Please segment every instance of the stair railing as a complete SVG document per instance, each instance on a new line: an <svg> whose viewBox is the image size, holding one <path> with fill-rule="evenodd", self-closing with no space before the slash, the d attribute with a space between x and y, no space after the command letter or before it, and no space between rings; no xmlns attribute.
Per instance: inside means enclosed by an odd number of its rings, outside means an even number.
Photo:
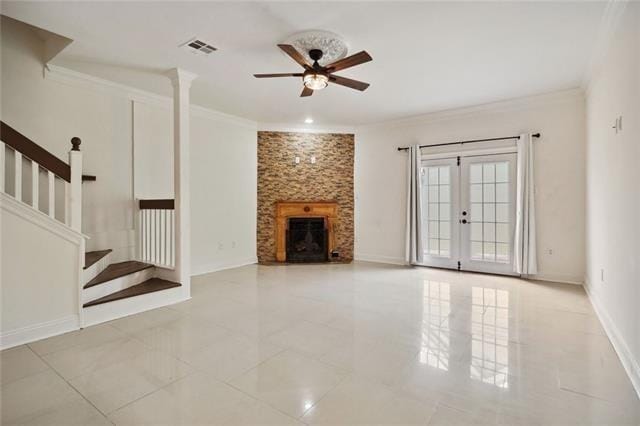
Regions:
<svg viewBox="0 0 640 426"><path fill-rule="evenodd" d="M138 202L138 256L140 261L171 269L175 268L175 203L173 199L140 199Z"/></svg>
<svg viewBox="0 0 640 426"><path fill-rule="evenodd" d="M71 139L72 148L69 154L69 165L5 123L0 121L0 191L13 196L16 200L29 205L34 209L46 214L52 218L64 223L76 231L81 232L82 200L82 156L80 149L81 140L76 137ZM46 206L40 204L40 183L41 169L46 177L46 185L47 191ZM61 181L64 198L64 204L58 210L56 183ZM30 164L30 173L25 173L22 166L26 159L26 164Z"/></svg>

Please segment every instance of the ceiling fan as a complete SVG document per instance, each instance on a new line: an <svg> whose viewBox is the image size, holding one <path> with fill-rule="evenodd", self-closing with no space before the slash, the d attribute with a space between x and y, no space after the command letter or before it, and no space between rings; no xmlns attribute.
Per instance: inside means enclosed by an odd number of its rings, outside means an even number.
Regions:
<svg viewBox="0 0 640 426"><path fill-rule="evenodd" d="M362 51L353 55L338 60L326 66L322 66L317 62L323 57L323 52L318 49L313 49L309 50L309 57L315 62L311 66L300 53L296 50L294 46L286 44L279 44L278 47L306 70L302 73L259 74L253 74L257 78L292 77L301 77L303 81L304 87L300 97L311 96L315 90L320 90L326 87L329 82L337 84L358 90L363 91L369 87L368 83L363 82L335 75L332 73L371 61L371 57L366 51Z"/></svg>

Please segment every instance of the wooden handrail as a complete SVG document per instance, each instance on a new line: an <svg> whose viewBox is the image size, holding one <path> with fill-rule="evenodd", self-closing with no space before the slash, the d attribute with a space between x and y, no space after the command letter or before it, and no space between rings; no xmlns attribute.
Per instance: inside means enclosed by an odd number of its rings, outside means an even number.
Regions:
<svg viewBox="0 0 640 426"><path fill-rule="evenodd" d="M139 209L144 210L174 210L175 203L173 199L145 199L147 200L139 199Z"/></svg>
<svg viewBox="0 0 640 426"><path fill-rule="evenodd" d="M40 146L5 123L0 120L0 140L22 154L24 156L37 163L44 168L50 171L67 182L71 182L71 174L69 165L52 154Z"/></svg>

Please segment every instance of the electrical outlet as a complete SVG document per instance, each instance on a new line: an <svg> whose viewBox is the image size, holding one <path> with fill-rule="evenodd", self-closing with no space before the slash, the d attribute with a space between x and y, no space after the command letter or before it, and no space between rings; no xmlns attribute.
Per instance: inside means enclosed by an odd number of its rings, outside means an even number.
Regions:
<svg viewBox="0 0 640 426"><path fill-rule="evenodd" d="M548 249L547 250L548 255L553 255L553 249L550 248Z"/></svg>
<svg viewBox="0 0 640 426"><path fill-rule="evenodd" d="M218 244L218 250L223 250L224 248L224 244L220 242Z"/></svg>
<svg viewBox="0 0 640 426"><path fill-rule="evenodd" d="M622 115L616 117L615 124L611 127L615 129L615 133L617 134L622 132L623 128L622 127Z"/></svg>

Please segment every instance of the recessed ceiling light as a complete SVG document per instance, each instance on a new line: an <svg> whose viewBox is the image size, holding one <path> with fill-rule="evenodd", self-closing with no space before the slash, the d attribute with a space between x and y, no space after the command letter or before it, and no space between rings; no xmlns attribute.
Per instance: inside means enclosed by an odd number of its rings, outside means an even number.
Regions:
<svg viewBox="0 0 640 426"><path fill-rule="evenodd" d="M315 121L313 119L309 117L310 118L307 118L303 121L307 124L311 124Z"/></svg>

